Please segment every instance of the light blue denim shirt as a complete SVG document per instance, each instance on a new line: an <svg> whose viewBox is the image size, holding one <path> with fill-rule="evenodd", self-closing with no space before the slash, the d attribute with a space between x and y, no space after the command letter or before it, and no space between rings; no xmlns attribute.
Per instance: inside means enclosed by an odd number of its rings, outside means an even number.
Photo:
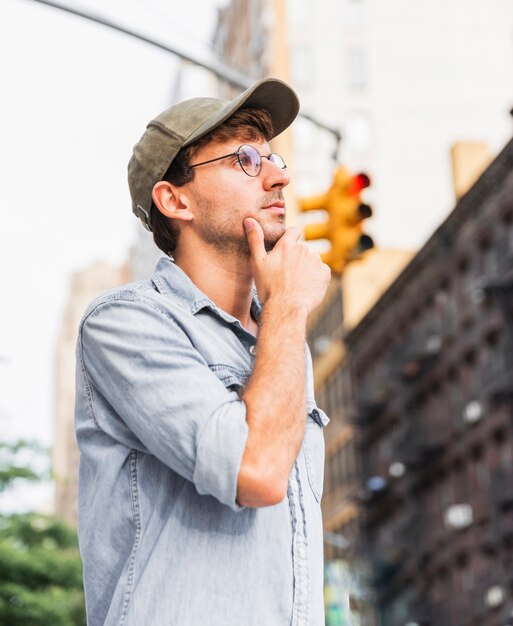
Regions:
<svg viewBox="0 0 513 626"><path fill-rule="evenodd" d="M252 369L258 343L238 321L212 303L168 257L161 260L151 281L131 284L106 293L91 304L81 322L77 350L76 432L81 453L79 479L79 534L89 626L323 626L323 539L320 503L323 481L324 449L323 428L329 420L314 402L311 359L307 348L307 402L306 429L302 448L290 475L287 496L277 506L245 509L236 503L237 478L248 434L245 405L240 396ZM258 317L260 307L255 296L252 312Z"/></svg>

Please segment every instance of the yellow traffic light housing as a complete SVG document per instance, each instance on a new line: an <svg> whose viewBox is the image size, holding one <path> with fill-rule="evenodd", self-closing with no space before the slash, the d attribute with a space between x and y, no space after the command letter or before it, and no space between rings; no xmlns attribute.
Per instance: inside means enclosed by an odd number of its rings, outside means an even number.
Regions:
<svg viewBox="0 0 513 626"><path fill-rule="evenodd" d="M365 251L373 247L373 242L370 236L363 233L363 220L368 218L373 214L370 206L361 202L361 191L370 185L370 180L368 176L362 173L355 175L351 174L341 165L335 172L331 186L324 194L299 199L299 207L300 211L325 210L329 214L326 222L307 225L305 229L305 240L326 239L330 241L331 246L328 252L322 254L323 261L329 265L333 272L341 274L348 263L357 258Z"/></svg>

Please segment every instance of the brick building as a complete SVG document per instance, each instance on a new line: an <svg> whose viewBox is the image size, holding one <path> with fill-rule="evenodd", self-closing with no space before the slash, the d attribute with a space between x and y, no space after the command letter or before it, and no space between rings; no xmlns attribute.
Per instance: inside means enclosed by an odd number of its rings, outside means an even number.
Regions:
<svg viewBox="0 0 513 626"><path fill-rule="evenodd" d="M350 406L351 384L347 368L342 367L347 355L343 341L344 333L358 322L413 256L411 251L374 249L347 267L342 280L334 276L321 306L309 318L308 341L312 352L317 403L328 412L331 422L325 430L326 450L326 462L323 499L322 501L325 543L327 624L338 624L342 618L363 626L373 625L372 610L367 594L363 574L365 569L359 547L359 509L356 497L359 487L359 466L355 438L355 428L351 421ZM343 576L335 575L332 581L332 573L345 572Z"/></svg>
<svg viewBox="0 0 513 626"><path fill-rule="evenodd" d="M366 316L343 338L348 356L324 386L324 403L344 407L357 431L357 445L338 455L331 454L328 443L326 507L345 498L361 553L367 554L380 626L505 626L513 623L513 139L491 164ZM341 514L340 532L348 534L347 522Z"/></svg>

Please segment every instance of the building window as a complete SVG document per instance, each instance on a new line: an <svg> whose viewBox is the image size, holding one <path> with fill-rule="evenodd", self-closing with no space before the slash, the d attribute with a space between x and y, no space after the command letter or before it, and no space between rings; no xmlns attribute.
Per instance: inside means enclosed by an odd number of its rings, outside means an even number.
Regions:
<svg viewBox="0 0 513 626"><path fill-rule="evenodd" d="M509 239L509 252L513 254L513 218L510 214L505 221Z"/></svg>
<svg viewBox="0 0 513 626"><path fill-rule="evenodd" d="M292 30L300 28L308 28L309 21L312 19L310 2L307 0L289 0L286 4L286 18L289 26Z"/></svg>
<svg viewBox="0 0 513 626"><path fill-rule="evenodd" d="M311 49L304 45L295 45L290 51L290 67L292 82L299 87L305 87L310 84L315 73L313 70L312 55Z"/></svg>
<svg viewBox="0 0 513 626"><path fill-rule="evenodd" d="M355 48L357 47L348 49L347 54L347 74L349 87L354 90L361 90L367 87L368 82L367 69L367 61L365 51L361 48Z"/></svg>
<svg viewBox="0 0 513 626"><path fill-rule="evenodd" d="M352 149L359 153L365 154L372 146L372 127L369 114L363 111L352 111L347 116L347 120L345 126L345 136Z"/></svg>

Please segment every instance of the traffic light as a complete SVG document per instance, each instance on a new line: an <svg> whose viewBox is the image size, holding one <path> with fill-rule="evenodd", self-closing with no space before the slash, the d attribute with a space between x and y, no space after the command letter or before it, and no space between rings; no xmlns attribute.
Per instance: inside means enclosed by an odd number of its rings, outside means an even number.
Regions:
<svg viewBox="0 0 513 626"><path fill-rule="evenodd" d="M299 207L300 211L325 210L328 214L327 222L305 225L305 240L324 239L329 240L331 246L328 252L321 254L323 261L329 265L334 273L341 274L348 263L357 258L365 251L373 247L373 242L370 236L363 233L363 220L372 216L372 210L370 206L361 202L361 191L370 185L370 178L364 172L353 176L341 165L335 172L331 186L324 194L299 199Z"/></svg>

